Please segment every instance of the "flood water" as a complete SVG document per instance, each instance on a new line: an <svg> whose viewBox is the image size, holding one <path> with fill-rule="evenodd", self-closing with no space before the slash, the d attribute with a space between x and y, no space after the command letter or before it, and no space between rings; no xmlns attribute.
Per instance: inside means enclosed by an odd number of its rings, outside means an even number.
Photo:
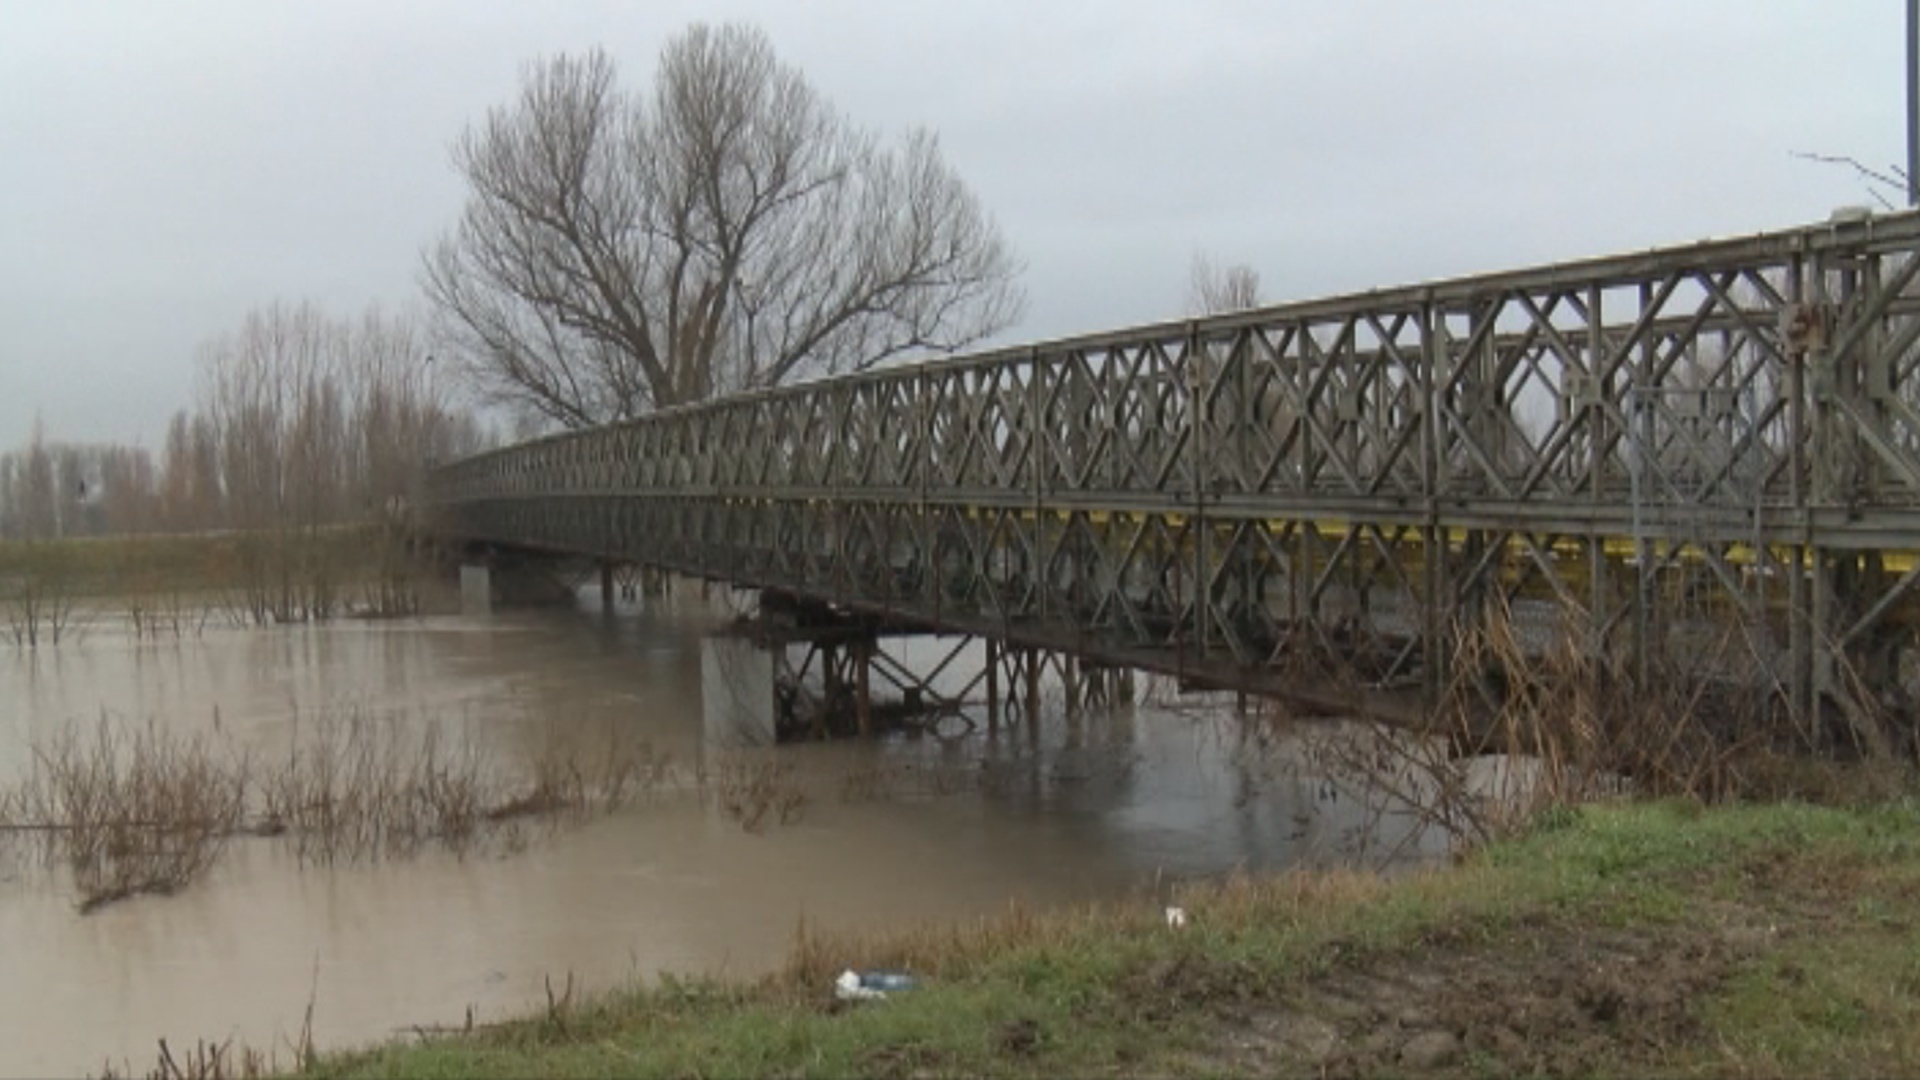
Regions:
<svg viewBox="0 0 1920 1080"><path fill-rule="evenodd" d="M173 896L133 898L82 916L70 877L32 857L0 854L0 1075L73 1075L120 1063L149 1066L159 1037L178 1047L202 1038L286 1050L311 1002L313 1035L323 1050L390 1038L408 1028L495 1019L537 1008L569 975L587 992L666 972L756 974L781 963L799 922L836 930L970 919L1020 904L1036 909L1165 890L1177 881L1392 850L1433 855L1446 841L1379 818L1314 770L1250 752L1238 721L1214 709L1145 702L1069 718L1052 705L1037 729L797 745L772 749L809 796L794 820L750 832L700 793L662 794L508 848L317 864L276 839L236 839L206 875ZM53 650L0 652L0 781L18 780L47 739L106 720L218 734L253 755L283 755L301 724L357 710L456 733L508 765L566 745L591 748L618 736L689 764L730 752L703 721L701 639L725 614L690 598L598 614L590 591L580 610L248 630L216 629L154 643L104 625ZM936 779L895 784L881 797L848 797L850 776Z"/></svg>

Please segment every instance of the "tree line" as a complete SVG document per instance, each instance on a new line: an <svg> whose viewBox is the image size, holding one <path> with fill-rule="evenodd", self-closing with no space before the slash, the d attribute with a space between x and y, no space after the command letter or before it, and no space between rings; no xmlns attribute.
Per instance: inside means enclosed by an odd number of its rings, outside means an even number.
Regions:
<svg viewBox="0 0 1920 1080"><path fill-rule="evenodd" d="M67 442L51 437L37 420L27 445L0 454L0 539L24 541L127 533L307 529L398 514L419 500L426 464L476 451L488 440L478 419L455 401L449 381L430 360L426 332L417 319L370 310L356 319L337 317L307 303L270 305L247 314L240 327L203 345L193 403L173 414L157 457L142 445Z"/></svg>

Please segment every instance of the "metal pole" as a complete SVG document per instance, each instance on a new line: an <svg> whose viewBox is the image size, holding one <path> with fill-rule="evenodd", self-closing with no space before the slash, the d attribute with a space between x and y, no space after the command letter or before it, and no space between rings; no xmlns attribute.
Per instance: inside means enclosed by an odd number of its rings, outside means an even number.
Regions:
<svg viewBox="0 0 1920 1080"><path fill-rule="evenodd" d="M1636 371L1628 391L1629 446L1632 456L1630 475L1631 525L1633 539L1635 572L1634 629L1635 676L1638 682L1637 689L1644 691L1650 676L1649 653L1651 630L1652 579L1651 575L1652 545L1646 531L1642 516L1645 458L1652 439L1649 428L1651 419L1642 372Z"/></svg>
<svg viewBox="0 0 1920 1080"><path fill-rule="evenodd" d="M1025 673L1026 719L1030 740L1037 739L1039 720L1039 695L1040 667L1043 654L1037 649L1030 648L1023 651L1026 663Z"/></svg>
<svg viewBox="0 0 1920 1080"><path fill-rule="evenodd" d="M1920 0L1907 0L1905 25L1907 138L1906 175L1908 202L1909 207L1920 206Z"/></svg>
<svg viewBox="0 0 1920 1080"><path fill-rule="evenodd" d="M997 735L1000 709L999 692L999 669L1002 651L995 639L989 638L985 641L987 696L987 715L989 736Z"/></svg>

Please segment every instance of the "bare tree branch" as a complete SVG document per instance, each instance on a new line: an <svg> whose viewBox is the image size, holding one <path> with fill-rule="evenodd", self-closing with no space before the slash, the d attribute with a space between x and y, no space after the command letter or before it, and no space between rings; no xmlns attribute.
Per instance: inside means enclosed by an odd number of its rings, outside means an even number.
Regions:
<svg viewBox="0 0 1920 1080"><path fill-rule="evenodd" d="M1828 155L1810 152L1792 151L1792 156L1805 160L1826 164L1848 165L1861 178L1891 189L1904 195L1908 188L1908 180L1905 170L1897 166L1889 166L1886 171L1872 169L1851 156L1839 155ZM1891 211L1897 208L1878 188L1870 186L1865 190L1886 210Z"/></svg>

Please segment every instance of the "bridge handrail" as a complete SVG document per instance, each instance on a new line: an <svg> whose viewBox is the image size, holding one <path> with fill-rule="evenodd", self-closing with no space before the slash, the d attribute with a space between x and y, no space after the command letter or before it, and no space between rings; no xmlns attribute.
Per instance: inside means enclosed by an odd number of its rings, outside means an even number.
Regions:
<svg viewBox="0 0 1920 1080"><path fill-rule="evenodd" d="M1114 330L1043 339L957 355L906 361L817 380L743 391L707 401L679 405L595 428L560 431L442 464L446 467L508 455L535 446L567 441L595 431L660 422L682 415L873 381L886 381L955 369L1029 362L1041 355L1077 351L1100 351L1152 339L1172 339L1198 333L1203 336L1274 323L1325 318L1366 309L1458 304L1501 293L1557 286L1571 281L1602 286L1630 283L1671 268L1779 258L1837 250L1892 252L1920 248L1920 211L1907 211L1844 221L1823 222L1729 238L1711 238L1686 244L1570 260L1540 267L1462 275L1427 282L1285 302L1216 315L1151 322Z"/></svg>
<svg viewBox="0 0 1920 1080"><path fill-rule="evenodd" d="M992 490L1033 500L1100 494L1112 509L1131 499L1244 501L1241 512L1364 514L1424 506L1513 515L1530 503L1559 506L1562 526L1620 532L1630 509L1638 533L1648 511L1679 515L1692 503L1773 516L1845 503L1920 508L1920 363L1916 363L1920 213L1901 213L1305 301L936 358L685 405L598 428L563 432L445 464L433 472L430 498L440 503L532 494L680 490L739 496L980 498ZM757 464L742 443L765 440Z"/></svg>

